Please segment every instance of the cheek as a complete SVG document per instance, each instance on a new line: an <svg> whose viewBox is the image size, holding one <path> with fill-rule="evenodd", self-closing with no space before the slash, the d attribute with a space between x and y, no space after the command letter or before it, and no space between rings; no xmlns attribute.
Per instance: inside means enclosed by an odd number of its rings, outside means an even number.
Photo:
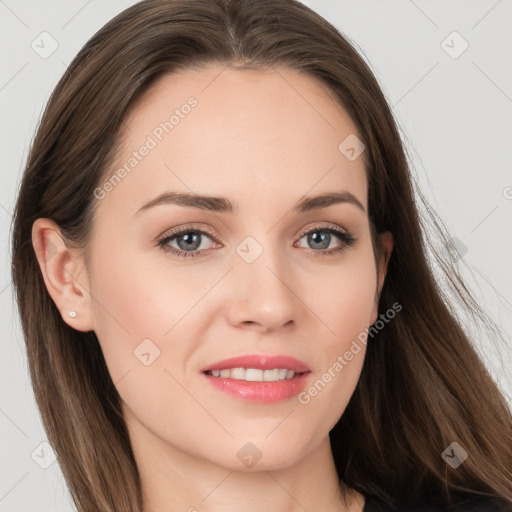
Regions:
<svg viewBox="0 0 512 512"><path fill-rule="evenodd" d="M99 328L112 324L113 328L125 333L129 332L132 338L151 337L160 338L169 331L178 320L186 315L197 300L199 292L203 295L206 285L203 281L194 281L194 273L180 268L178 264L166 262L164 257L155 264L153 255L143 253L138 254L122 253L107 249L96 255L95 269L91 289L95 299L95 316L98 320Z"/></svg>
<svg viewBox="0 0 512 512"><path fill-rule="evenodd" d="M362 331L369 326L375 304L375 296L377 284L377 277L372 248L369 243L357 251L354 251L341 258L337 267L324 268L317 272L314 280L309 276L304 279L301 288L307 299L307 304L324 324L325 353L341 349ZM314 282L315 288L311 287Z"/></svg>
<svg viewBox="0 0 512 512"><path fill-rule="evenodd" d="M319 286L325 283L325 293L310 294L308 304L318 316L324 326L321 338L317 339L319 368L310 385L299 398L299 402L308 410L323 411L323 423L326 429L332 428L346 407L357 385L364 361L366 350L366 338L375 302L376 280L376 270L371 244L366 250L355 253L340 264L337 272L330 271L324 276L318 275L315 283Z"/></svg>
<svg viewBox="0 0 512 512"><path fill-rule="evenodd" d="M94 274L91 284L96 334L99 340L111 375L114 382L131 370L146 366L159 367L167 357L167 348L179 326L180 319L187 319L187 315L197 298L197 289L184 279L180 279L180 271L173 272L172 280L167 270L154 265L149 266L147 257L136 257L106 249L102 254L97 254ZM180 348L184 343L172 348L174 356L178 355Z"/></svg>
<svg viewBox="0 0 512 512"><path fill-rule="evenodd" d="M195 403L187 389L180 366L194 349L193 314L187 315L198 296L197 290L187 282L179 280L179 270L174 272L172 281L168 282L162 277L170 277L164 268L148 267L143 258L136 259L129 256L106 251L104 257L98 258L102 265L95 264L94 280L91 285L94 295L96 331L111 378L121 398L127 420L135 418L134 426L139 422L149 431L154 431L163 438L179 439L184 446L191 435L190 424L200 425L209 420L200 406ZM192 441L188 449L192 454L196 449ZM197 432L191 438L199 439L202 433Z"/></svg>

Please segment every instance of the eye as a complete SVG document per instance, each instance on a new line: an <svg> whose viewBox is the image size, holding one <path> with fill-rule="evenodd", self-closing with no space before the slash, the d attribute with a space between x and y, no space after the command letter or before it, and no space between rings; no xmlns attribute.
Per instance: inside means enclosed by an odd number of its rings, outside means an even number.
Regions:
<svg viewBox="0 0 512 512"><path fill-rule="evenodd" d="M299 241L306 237L306 243L310 245L310 248L314 249L313 256L325 256L338 254L344 251L349 247L354 244L355 240L350 233L343 231L332 225L324 225L322 226L316 226L306 231L301 233L301 237ZM331 244L336 238L342 242L332 247ZM330 248L330 250L324 250Z"/></svg>
<svg viewBox="0 0 512 512"><path fill-rule="evenodd" d="M158 240L158 245L164 252L168 252L180 257L198 257L206 250L210 248L206 240L215 241L215 236L207 230L197 229L190 225L177 228L166 234ZM334 225L331 224L314 227L302 232L300 236L299 243L304 237L309 245L313 256L326 256L338 254L344 251L356 241L348 232L342 230ZM338 244L333 247L332 243L338 239Z"/></svg>
<svg viewBox="0 0 512 512"><path fill-rule="evenodd" d="M205 238L212 240L213 235L206 231L192 228L191 226L183 226L185 227L178 228L167 234L162 238L158 240L158 246L165 252L169 252L179 256L187 257L192 256L196 256L201 252L208 248L204 246L204 242ZM170 245L171 242L175 243L177 247Z"/></svg>

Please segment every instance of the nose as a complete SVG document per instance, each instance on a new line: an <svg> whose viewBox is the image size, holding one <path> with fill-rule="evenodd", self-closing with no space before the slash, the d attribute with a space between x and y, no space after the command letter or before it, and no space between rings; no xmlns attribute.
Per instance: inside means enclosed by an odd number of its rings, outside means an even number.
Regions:
<svg viewBox="0 0 512 512"><path fill-rule="evenodd" d="M236 327L264 332L292 328L297 322L302 303L293 288L293 279L286 263L276 250L265 250L253 263L248 263L240 259L236 261L235 267L231 273L230 282L234 290L230 294L231 300L227 309L227 314L230 324Z"/></svg>

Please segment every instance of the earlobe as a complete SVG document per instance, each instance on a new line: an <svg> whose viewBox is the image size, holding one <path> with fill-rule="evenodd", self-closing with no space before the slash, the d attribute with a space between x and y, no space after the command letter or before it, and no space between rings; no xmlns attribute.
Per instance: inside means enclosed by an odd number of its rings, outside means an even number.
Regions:
<svg viewBox="0 0 512 512"><path fill-rule="evenodd" d="M52 299L61 313L63 320L69 325L75 329L85 332L93 330L91 299L86 272L79 268L84 266L80 258L73 254L72 250L67 247L58 225L50 219L44 218L38 218L32 226L32 243L47 290Z"/></svg>

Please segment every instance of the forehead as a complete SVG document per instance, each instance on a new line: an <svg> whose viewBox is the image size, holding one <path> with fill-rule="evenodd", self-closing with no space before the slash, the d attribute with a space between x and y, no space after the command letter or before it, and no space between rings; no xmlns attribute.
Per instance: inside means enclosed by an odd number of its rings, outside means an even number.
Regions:
<svg viewBox="0 0 512 512"><path fill-rule="evenodd" d="M137 202L168 190L215 193L247 201L256 196L276 200L288 197L295 200L305 194L343 189L355 194L366 208L367 194L366 173L363 157L350 161L338 147L348 137L359 136L355 124L328 88L314 77L285 68L240 71L221 65L211 65L198 69L185 70L160 77L133 106L123 125L121 144L110 173L122 167L126 170L122 181L102 204L114 201L135 206ZM145 145L149 150L140 151Z"/></svg>

